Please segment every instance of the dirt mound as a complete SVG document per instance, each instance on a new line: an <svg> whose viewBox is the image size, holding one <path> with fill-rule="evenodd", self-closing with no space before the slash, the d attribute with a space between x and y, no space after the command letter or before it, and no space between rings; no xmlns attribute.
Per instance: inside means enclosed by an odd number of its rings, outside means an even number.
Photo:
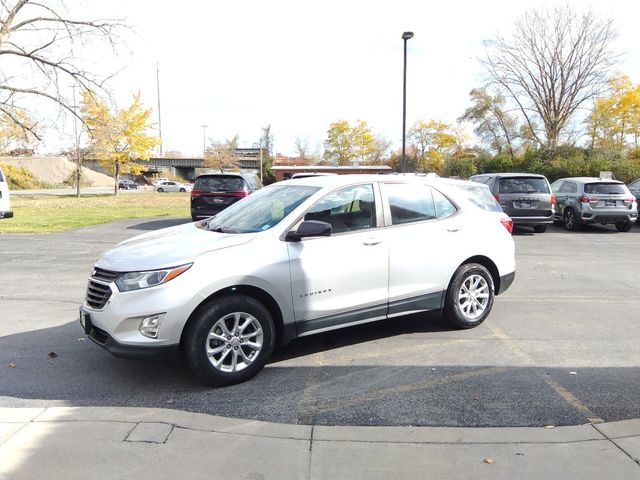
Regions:
<svg viewBox="0 0 640 480"><path fill-rule="evenodd" d="M47 184L59 185L65 182L75 170L75 164L66 157L62 156L49 156L45 157L0 157L0 161L18 167L23 167L32 172L36 179ZM87 183L97 187L110 187L114 185L114 180L109 176L84 167L82 168L83 184Z"/></svg>

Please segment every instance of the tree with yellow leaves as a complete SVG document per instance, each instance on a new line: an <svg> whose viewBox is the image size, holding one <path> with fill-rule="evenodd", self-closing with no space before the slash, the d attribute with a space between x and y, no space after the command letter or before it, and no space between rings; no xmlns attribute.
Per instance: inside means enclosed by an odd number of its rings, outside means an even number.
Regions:
<svg viewBox="0 0 640 480"><path fill-rule="evenodd" d="M446 161L456 149L458 137L452 126L436 120L417 120L408 132L408 137L410 148L417 160L418 166L418 170L422 172L441 172Z"/></svg>
<svg viewBox="0 0 640 480"><path fill-rule="evenodd" d="M364 163L375 155L377 149L376 144L376 139L366 121L358 120L353 128L347 120L340 120L330 124L325 142L325 147L324 158L335 163L340 166L347 166L357 162Z"/></svg>
<svg viewBox="0 0 640 480"><path fill-rule="evenodd" d="M40 129L36 123L26 111L18 110L13 112L11 117L4 113L0 113L0 154L6 154L14 148L33 148L38 142L38 137L40 134ZM25 128L21 125L29 125L29 128Z"/></svg>
<svg viewBox="0 0 640 480"><path fill-rule="evenodd" d="M591 138L591 147L606 149L618 153L622 153L630 147L638 148L640 140L640 84L634 85L627 76L622 76L613 80L610 84L610 92L608 96L596 99L591 113L587 119L588 132Z"/></svg>
<svg viewBox="0 0 640 480"><path fill-rule="evenodd" d="M139 159L143 160L148 159L152 149L160 143L157 137L148 134L148 130L154 126L148 121L152 113L151 109L144 109L141 101L139 92L133 96L133 103L128 107L121 110L110 108L105 101L99 98L92 91L84 91L81 112L85 127L91 138L91 152L99 162L114 177L115 185L114 190L116 195L120 192L118 187L120 176L127 173L139 174L147 169L143 166L133 162Z"/></svg>

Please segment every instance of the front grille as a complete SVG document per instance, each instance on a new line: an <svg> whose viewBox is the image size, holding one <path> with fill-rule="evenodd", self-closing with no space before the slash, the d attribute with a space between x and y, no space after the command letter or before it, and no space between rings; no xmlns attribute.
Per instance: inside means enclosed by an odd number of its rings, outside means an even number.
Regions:
<svg viewBox="0 0 640 480"><path fill-rule="evenodd" d="M121 275L121 273L106 270L98 268L94 268L94 272L88 282L86 298L86 302L89 307L96 309L102 309L106 304L112 293L109 284Z"/></svg>

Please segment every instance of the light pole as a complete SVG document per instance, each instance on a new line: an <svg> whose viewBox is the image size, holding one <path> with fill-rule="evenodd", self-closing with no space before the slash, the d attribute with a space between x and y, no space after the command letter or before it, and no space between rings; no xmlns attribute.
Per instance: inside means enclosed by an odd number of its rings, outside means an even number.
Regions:
<svg viewBox="0 0 640 480"><path fill-rule="evenodd" d="M202 125L203 131L203 150L202 148L203 155L203 159L204 159L206 151L206 128L209 126L204 124Z"/></svg>
<svg viewBox="0 0 640 480"><path fill-rule="evenodd" d="M405 173L406 169L406 83L407 61L407 41L414 36L413 32L405 32L401 35L404 42L404 57L403 80L403 101L402 140L402 173Z"/></svg>

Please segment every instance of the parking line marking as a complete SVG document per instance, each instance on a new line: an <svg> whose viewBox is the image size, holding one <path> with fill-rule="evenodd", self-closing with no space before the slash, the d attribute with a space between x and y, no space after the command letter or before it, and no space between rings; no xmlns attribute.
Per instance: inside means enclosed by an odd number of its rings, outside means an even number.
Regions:
<svg viewBox="0 0 640 480"><path fill-rule="evenodd" d="M572 393L555 380L545 375L540 376L546 384L550 387L568 404L586 416L590 423L601 423L605 421L602 418L595 414ZM536 366L532 357L517 346L513 340L496 325L488 320L487 326L494 334L498 338L517 356L528 366Z"/></svg>

